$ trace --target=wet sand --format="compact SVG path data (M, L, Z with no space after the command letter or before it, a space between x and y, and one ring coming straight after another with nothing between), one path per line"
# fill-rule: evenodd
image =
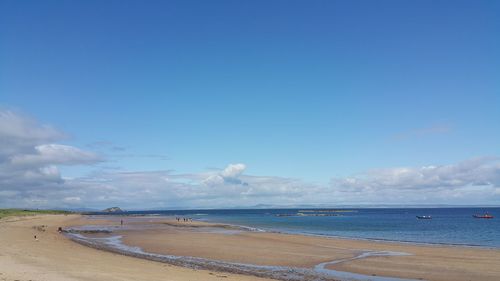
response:
M500 280L500 250L471 247L425 245L345 239L239 230L201 222L177 222L172 220L160 222L161 227L146 230L132 229L115 232L123 237L122 241L127 245L140 247L147 252L180 256L192 256L223 261L249 264L312 268L321 263L353 258L363 253L374 251L388 251L406 254L399 256L373 256L327 265L325 269L353 272L367 275L430 280Z

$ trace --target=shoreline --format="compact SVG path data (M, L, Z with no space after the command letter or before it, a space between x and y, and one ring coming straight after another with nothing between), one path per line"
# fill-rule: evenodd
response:
M409 241L405 240L399 240L376 238L353 237L345 236L339 236L327 234L320 234L303 232L297 231L298 232L288 231L268 230L266 229L249 226L227 223L222 223L213 221L198 219L192 219L195 221L218 224L220 225L233 226L238 228L242 228L262 232L293 235L301 235L306 236L336 239L353 240L384 243L391 243L407 245L422 246L436 246L438 247L443 246L454 247L475 248L479 249L500 250L500 246L497 247L493 246L470 244L450 243L430 242Z
M320 213L328 209L278 209L196 210L171 210L129 211L114 214L96 213L96 215L115 215L131 217L152 215L162 217L178 216L183 217L190 217L196 220L260 228L269 232L314 235L321 237L328 237L402 243L408 243L418 245L445 245L469 247L478 247L492 249L500 248L500 240L494 239L499 228L498 220L475 220L471 214L486 212L499 216L500 208L496 207L489 207L485 210L480 210L476 207L452 208L444 208L440 207L435 210L428 208L397 208L360 208L355 215L342 215L338 218L275 218L281 214L294 215L298 212L306 211ZM424 214L432 215L433 220L417 220L415 216ZM416 211L412 209L422 209Z
M215 227L232 227L252 231L290 235L298 235L330 239L338 239L362 241L382 243L390 243L416 246L457 247L492 250L500 250L500 246L491 246L475 244L448 243L442 242L425 242L405 240L399 240L378 238L346 236L326 234L321 234L298 231L286 231L266 229L257 227L214 221L196 218L193 221L210 224ZM83 214L82 216L95 218L100 217L113 217L146 218L150 217L155 219L162 218L167 219L172 218L172 215L155 214L135 215L128 215L114 214L110 215L102 214ZM193 227L187 225L184 227Z
M268 273L257 272L249 274L283 280L307 280L311 278L319 280L355 279L362 280L451 280L446 277L448 273L457 275L453 280L498 280L500 272L488 272L488 265L495 266L500 260L500 250L472 246L431 244L427 245L389 241L377 241L291 233L263 232L250 231L248 227L217 222L195 221L190 223L176 222L165 217L153 217L134 218L130 224L131 228L117 229L113 235L123 237L123 245L140 249L143 258L165 259L164 262L171 263L184 266L204 267L206 263L210 263L209 269L248 274L248 266L255 270L267 267ZM300 256L312 256L312 260L293 256L283 258L289 251L296 252ZM93 220L87 219L88 224L105 219L116 220L119 216L108 216ZM239 231L228 233L211 230L211 228ZM141 226L141 222L150 226L146 229L138 230L132 228ZM318 274L319 264L326 275ZM215 246L207 246L198 241L204 241ZM262 245L272 250L262 249L255 251ZM234 268L234 264L244 268ZM292 272L291 276L283 272ZM161 225L161 229L154 228ZM443 274L442 268L446 269Z
M319 237L329 239L357 240L362 241L382 243L390 243L406 245L415 246L426 246L447 247L470 248L490 250L500 250L500 247L489 246L469 244L463 244L455 243L457 244L450 243L428 242L423 242L402 240L398 240L375 238L352 237L346 236L339 236L324 234L318 234L302 232L273 231L263 230L261 231L266 232L279 234L300 235L306 236Z

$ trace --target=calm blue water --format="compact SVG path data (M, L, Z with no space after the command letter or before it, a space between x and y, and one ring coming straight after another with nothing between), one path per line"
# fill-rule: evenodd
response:
M492 247L500 248L500 208L436 208L416 209L348 209L356 212L339 213L341 216L286 216L278 217L277 214L296 214L300 209L273 209L217 210L160 211L148 211L126 212L130 214L154 214L187 216L197 219L247 226L270 231L346 237L351 238L374 239L424 243L449 244ZM496 217L492 219L475 219L471 216L477 213L482 214L486 212ZM433 220L416 220L417 215L431 215Z

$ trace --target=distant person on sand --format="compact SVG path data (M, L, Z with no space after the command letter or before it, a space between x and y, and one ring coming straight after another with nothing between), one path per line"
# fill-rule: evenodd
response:
M121 224L122 226L123 224L123 220L122 218L120 222Z

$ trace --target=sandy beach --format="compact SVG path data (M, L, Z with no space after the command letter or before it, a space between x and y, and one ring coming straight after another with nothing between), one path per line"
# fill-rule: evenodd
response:
M189 281L201 280L214 281L218 280L239 281L253 281L266 280L261 278L202 270L197 270L186 268L124 256L97 250L80 245L71 241L57 232L58 227L89 223L78 215L45 215L29 217L9 217L0 221L0 281L12 281L16 280L23 281L60 281L83 280L101 281L118 280L156 280ZM34 235L38 237L38 241L34 240Z
M113 235L120 235L124 244L141 248L146 252L169 255L198 257L214 260L247 264L279 266L310 269L321 263L348 259L338 264L325 265L327 269L364 274L368 276L385 276L421 280L500 280L500 250L468 247L437 246L368 241L249 231L218 224L199 222L183 222L154 218L127 218L123 228L113 231ZM108 225L119 226L120 218L106 219L92 219L76 215L48 215L32 217L7 219L0 223L0 280L198 280L265 280L258 277L206 270L197 270L105 252L77 244L57 232L59 226L66 228L85 225ZM402 256L374 256L350 260L365 252L389 251L406 254ZM105 234L87 234L102 238ZM38 237L38 241L34 240L33 235Z

